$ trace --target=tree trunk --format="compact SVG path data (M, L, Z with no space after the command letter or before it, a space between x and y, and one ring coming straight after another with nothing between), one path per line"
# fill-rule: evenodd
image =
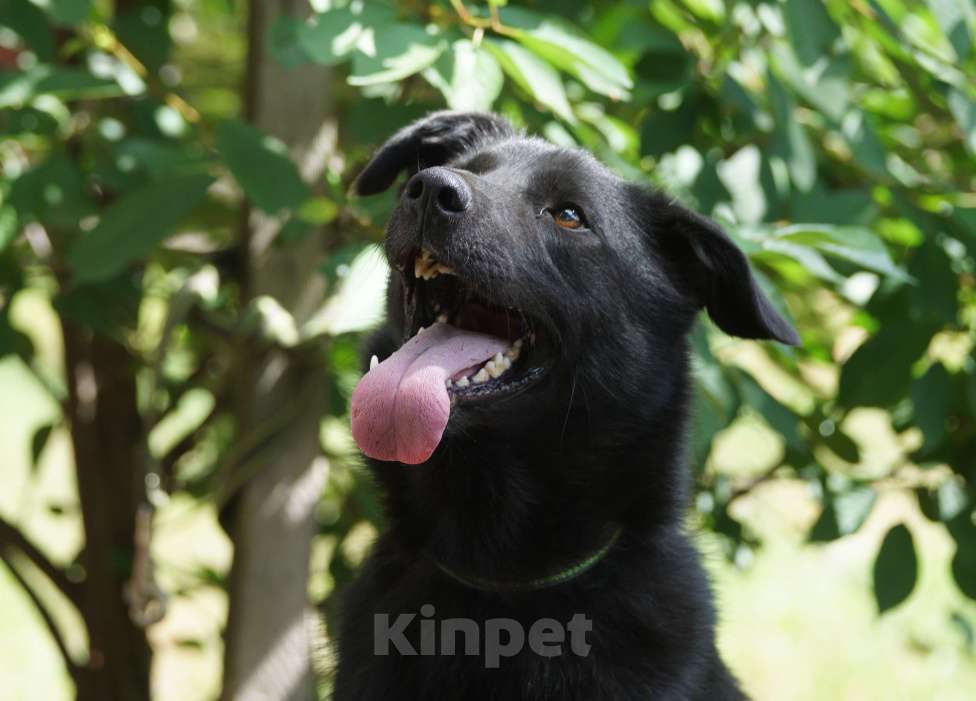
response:
M284 423L285 428L271 434L251 457L236 468L249 476L234 500L228 528L235 547L230 580L230 606L226 637L224 699L292 699L306 701L315 697L310 634L315 628L316 614L308 599L310 542L315 531L314 510L325 481L327 466L319 446L319 424L325 389L314 367L296 354L280 350L264 351L244 348L240 366L240 384L244 389L238 407L238 428L242 441L259 434L272 422ZM284 70L268 55L266 39L271 24L280 16L304 17L308 12L308 0L250 0L246 112L249 121L286 143L308 183L319 182L334 142L328 70L313 66ZM322 257L322 243L317 235L287 246L272 246L282 223L255 210L244 211L245 301L270 295L301 324L322 304L325 289L318 267Z
M149 698L149 675L151 652L144 631L130 620L123 588L131 573L136 508L144 493L141 449L143 430L137 404L134 361L122 345L63 320L63 331L69 392L67 407L85 536L81 562L86 575L77 602L89 636L89 663L76 673L78 701L136 701Z

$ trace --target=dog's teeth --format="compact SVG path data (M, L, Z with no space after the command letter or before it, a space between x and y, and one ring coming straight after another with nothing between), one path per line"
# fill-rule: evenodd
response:
M501 352L495 354L493 358L494 364L499 365L503 363L503 356Z
M370 365L370 370L371 370L378 366L379 362L378 358L375 354L371 356Z
M471 381L476 384L486 382L491 377L487 371L482 367L471 379Z
M424 326L420 326L417 332L417 336L418 335L425 330L425 328Z
M455 382L455 386L459 388L464 388L469 386L470 382L467 377L462 377Z
M437 316L436 321L440 323L447 323L448 319L448 317L446 313L442 313Z

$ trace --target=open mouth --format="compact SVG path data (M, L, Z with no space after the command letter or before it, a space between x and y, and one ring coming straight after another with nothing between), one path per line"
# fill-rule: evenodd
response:
M406 334L402 346L382 362L373 358L369 372L362 378L351 399L352 435L365 454L376 459L415 464L426 461L439 444L454 407L463 404L481 404L511 396L528 388L543 376L548 366L547 333L521 310L492 301L424 248L415 254L413 278L406 280L405 303Z
M405 303L411 338L425 328L438 324L446 324L460 331L483 335L506 341L506 346L478 363L454 371L444 382L449 394L457 403L487 400L516 392L530 385L543 374L546 364L542 348L545 332L519 309L494 303L482 296L456 274L451 267L441 262L429 250L421 249L414 260L414 280Z

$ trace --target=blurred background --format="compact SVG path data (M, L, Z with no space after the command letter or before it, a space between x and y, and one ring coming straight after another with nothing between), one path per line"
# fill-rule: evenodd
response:
M334 594L350 580L382 521L375 495L348 435L346 404L359 375L357 343L381 316L386 267L376 247L394 194L350 201L348 186L372 150L400 126L434 108L495 109L533 134L591 150L623 176L661 187L724 224L750 256L770 294L801 331L803 347L791 349L728 338L703 320L695 339L696 400L692 443L697 490L688 515L718 589L721 650L748 691L761 701L976 699L976 276L976 5L970 0L513 0L482 3L441 0L0 0L0 694L5 700L287 698L329 697Z

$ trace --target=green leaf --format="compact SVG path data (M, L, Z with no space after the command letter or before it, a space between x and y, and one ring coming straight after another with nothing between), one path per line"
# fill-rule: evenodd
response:
M817 166L813 147L802 125L795 117L796 105L792 97L782 86L778 80L771 78L769 85L769 98L776 125L772 150L773 154L778 155L787 165L793 184L801 191L809 191L815 184L817 177Z
M976 528L971 521L968 513L964 512L957 519L950 530L956 542L956 549L951 566L953 577L960 591L970 599L976 600Z
M848 434L841 430L836 430L826 436L823 436L823 440L829 449L844 461L853 464L857 464L860 460L860 450L858 445Z
M877 136L865 113L858 110L853 110L843 117L841 130L852 152L855 161L869 173L878 177L885 178L888 174L885 150Z
M3 24L7 26L20 36L24 42L36 55L41 63L53 61L55 49L53 35L47 19L43 12L33 3L28 0L1 0L0 7L3 12Z
M954 479L946 479L940 483L935 490L925 487L919 487L915 489L919 506L926 518L934 522L951 522L954 527L962 521L956 517L962 514L969 504L969 499L964 484Z
M816 0L786 0L783 10L786 27L793 47L799 59L807 66L813 65L824 56L830 54L833 44L840 36L840 30L830 17L824 4Z
M9 202L16 210L22 222L27 222L32 218L46 225L59 229L75 230L80 220L96 212L94 202L88 197L86 181L77 164L64 153L57 151L49 158L17 178L11 186Z
M259 129L233 119L217 126L217 147L228 168L242 188L251 203L269 214L275 214L284 209L299 207L310 195L308 187L302 180L294 163L290 158L286 148L280 141L265 134Z
M30 364L34 351L34 347L30 337L14 327L10 322L9 313L9 305L0 309L0 359L9 354L15 355Z
M523 45L553 65L565 71L578 79L593 91L616 100L626 100L633 83L627 70L611 53L589 40L577 29L568 23L552 16L544 16L522 8L508 7L501 15L502 24L515 31L514 36Z
M26 71L0 72L0 108L16 107L21 106L38 95L51 95L68 100L112 98L125 94L116 81L94 76L83 69L65 68L54 68L48 65L40 64Z
M772 428L782 436L789 449L803 455L808 455L809 449L806 442L800 435L798 431L799 417L790 409L777 400L749 376L742 374L740 381L740 386L744 401L758 411L768 424Z
M850 535L859 530L870 514L876 501L877 497L875 490L870 487L865 486L855 488L837 495L834 499L834 506L837 518L838 528L841 535Z
M924 441L919 451L921 455L929 454L942 443L946 435L946 429L951 407L953 390L951 377L945 367L940 363L934 363L924 375L912 384L910 394L914 410L915 423L922 432Z
M16 210L12 207L7 205L0 205L0 253L2 253L18 234L18 218Z
M969 152L976 155L976 102L970 99L961 91L954 89L950 89L948 97L948 103L950 110L964 134L964 142Z
M551 66L517 43L507 40L485 40L484 45L497 58L503 69L513 80L518 85L532 96L535 100L548 108L555 114L570 123L575 123L576 119L572 112L561 80L558 74Z
M372 46L363 48L353 56L352 69L346 81L352 86L365 86L398 81L422 71L434 63L446 48L446 42L439 37L430 34L419 26L407 24L392 24L375 28L375 40Z
M808 541L812 543L828 543L836 540L841 536L837 520L837 516L832 496L828 494L824 498L823 508L819 517L812 527L807 537Z
M450 50L441 55L435 64L423 72L423 77L443 94L449 107L459 110L490 110L502 89L504 80L501 68L493 55L481 47L476 47L469 39L455 41Z
M339 213L339 206L333 201L324 197L314 197L302 204L297 213L298 217L303 221L310 224L319 225L327 224L335 220Z
M777 239L809 246L827 255L854 263L864 268L904 281L909 279L904 270L893 262L882 239L864 227L838 226L819 224L796 224L775 230L774 235Z
M191 211L202 201L213 179L210 175L195 174L178 176L151 183L124 196L105 210L96 226L78 239L68 252L67 259L78 281L100 281L120 272L130 263L146 256Z
M913 316L949 324L956 323L959 310L959 283L957 275L953 269L951 260L941 245L930 237L914 253L907 270L919 283L910 290Z
M314 16L311 21L297 29L296 36L300 47L311 60L324 65L336 65L348 59L361 40L365 42L373 38L368 17L361 13L355 13L346 8L331 10Z
M948 39L954 50L957 58L961 61L967 57L972 47L972 37L970 33L976 22L976 9L971 0L925 0L944 35Z
M911 371L913 365L926 350L933 334L939 328L906 320L896 320L882 326L880 330L859 347L841 368L838 400L844 407L865 406L889 407L901 400L907 392L912 378Z
M55 424L46 424L37 428L32 436L31 443L31 472L36 473L41 455L55 427Z
M875 599L880 613L884 613L907 599L914 589L917 579L918 562L912 535L905 525L899 524L888 531L882 543L873 567L873 583Z
M363 331L373 327L383 318L385 307L385 292L390 270L385 258L378 246L367 246L347 265L341 263L336 271L340 281L336 293L331 296L320 313L308 321L301 331L302 338L307 338L325 334L334 335Z
M772 48L769 57L778 74L787 82L794 92L833 121L839 123L845 114L850 101L849 66L847 62L838 58L831 59L823 70L807 71L800 63L789 45L785 43L777 43Z
M91 0L47 0L43 5L56 22L63 25L73 26L88 18L91 7Z

